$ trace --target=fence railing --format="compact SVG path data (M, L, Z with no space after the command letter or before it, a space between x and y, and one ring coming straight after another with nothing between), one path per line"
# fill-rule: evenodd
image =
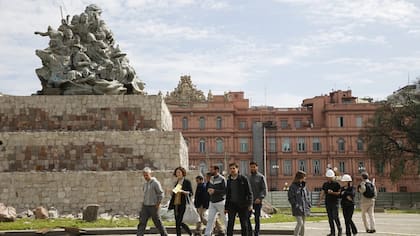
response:
M375 206L376 208L393 209L420 209L420 192L412 192L408 193L398 192L379 192L376 201ZM275 207L280 208L286 208L290 207L287 196L287 191L272 191L267 194L266 200ZM310 192L311 204L316 207L319 201L320 192ZM359 206L360 195L358 192L356 195L356 206ZM321 206L324 206L324 202L321 202Z

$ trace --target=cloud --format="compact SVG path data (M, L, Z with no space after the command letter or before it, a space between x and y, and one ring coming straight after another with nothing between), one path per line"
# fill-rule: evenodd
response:
M276 0L276 2L295 5L298 5L304 8L305 13L313 20L318 23L329 24L341 24L342 22L355 21L362 23L376 23L393 24L401 26L405 26L412 21L418 22L419 18L419 9L411 2L400 0L355 0L349 1L343 0L339 1L321 0Z

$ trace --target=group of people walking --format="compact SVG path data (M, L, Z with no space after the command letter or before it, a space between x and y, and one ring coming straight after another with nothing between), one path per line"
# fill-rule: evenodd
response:
M197 185L194 198L194 205L199 215L200 219L196 226L195 235L203 235L203 224L205 225L204 236L211 236L211 234L232 236L236 217L239 217L242 236L258 236L260 229L260 219L263 200L267 193L265 176L258 172L258 165L254 162L250 162L250 172L247 176L240 173L238 165L234 163L229 165L229 174L226 178L219 173L219 166L212 166L209 173L204 177L199 175L195 178ZM337 181L337 177L332 169L327 169L325 176L328 180L323 184L320 196L319 203L324 199L330 228L330 233L326 236L341 236L343 231L338 214L340 198L345 224L346 236L356 235L358 231L352 219L354 211L356 190L361 193L360 206L362 213L362 219L367 233L375 233L374 206L377 193L374 182L369 180L369 176L365 171L361 176L361 182L357 187L353 186L351 176L347 174L341 176L342 187ZM159 215L159 209L164 193L158 180L152 176L152 170L146 167L143 171L143 176L146 181L143 187L144 195L143 206L140 213L137 235L143 236L148 219L151 218L162 236L168 235ZM311 211L311 199L306 183L306 173L298 170L288 191L288 200L291 204L292 214L297 220L293 235L300 236L305 235L305 222ZM193 235L193 231L182 221L186 210L186 206L193 195L192 182L186 178L187 172L183 167L177 167L173 173L176 179L169 204L169 210L174 210L176 234L181 235L183 229L189 236ZM250 219L252 212L254 216L255 224L253 231ZM208 211L208 219L204 216Z
M345 174L341 177L342 187L337 181L335 173L332 169L328 169L325 174L327 181L323 184L318 205L325 199L325 207L327 212L330 232L327 236L341 236L343 232L338 213L339 205L339 199L341 199L341 205L345 222L346 236L356 235L358 231L356 226L352 219L355 206L355 199L356 191L361 193L360 205L363 223L367 233L375 233L374 205L377 192L373 182L369 180L369 175L365 172L361 174L361 182L357 187L353 186L351 175ZM308 190L305 184L306 174L304 171L298 171L295 176L293 182L288 191L288 199L291 205L292 211L292 215L295 216L297 223L294 231L294 235L301 236L305 234L305 218L310 215L311 201Z
M260 228L260 218L262 206L262 202L267 193L266 181L264 176L258 172L258 165L254 162L250 162L250 172L247 176L239 172L239 168L237 164L233 163L229 165L229 174L226 178L220 174L220 170L218 166L212 166L206 176L198 176L195 178L197 185L194 198L194 205L200 217L200 221L196 225L195 235L202 235L203 231L202 226L205 225L204 236L211 236L213 232L217 235L225 235L232 236L236 217L238 216L241 224L241 236L258 236ZM151 218L159 232L162 236L168 234L164 226L158 213L160 205L164 195L162 188L158 180L151 176L152 170L146 167L143 171L143 175L146 182L143 187L144 195L143 207L140 212L139 223L137 233L138 236L144 235L145 230L148 219ZM189 236L193 235L193 233L189 226L183 222L183 217L186 211L186 204L193 195L193 191L191 181L186 178L186 170L182 167L177 167L173 174L176 178L169 205L169 210L174 210L176 230L176 235L181 235L183 229ZM254 214L255 224L253 231L250 218L252 213ZM206 219L205 214L208 210L208 218Z

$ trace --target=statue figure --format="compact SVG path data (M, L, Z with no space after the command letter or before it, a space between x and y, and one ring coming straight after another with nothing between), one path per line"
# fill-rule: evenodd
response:
M213 95L210 89L208 93L207 100L209 101L213 100Z
M111 30L106 26L105 21L101 19L102 9L94 3L86 7L85 11L78 15L73 15L70 22L70 15L61 20L61 24L56 31L49 25L46 32L35 31L35 35L48 36L50 40L46 49L36 50L36 55L42 60L42 67L36 69L36 73L41 82L42 88L37 94L63 94L67 95L80 94L142 94L144 89L144 83L139 80L134 69L129 63L126 53L121 52L119 46L114 46L115 41Z

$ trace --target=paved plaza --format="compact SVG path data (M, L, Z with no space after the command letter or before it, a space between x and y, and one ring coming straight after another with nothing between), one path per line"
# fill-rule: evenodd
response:
M369 234L365 232L361 219L361 215L358 211L353 218L359 231L359 235L388 236L420 236L420 214L401 214L379 213L375 213L377 226L376 228L377 232L374 234ZM290 222L286 223L278 223L262 224L262 231L261 235L291 235L290 233L293 229L295 225L295 222ZM326 236L329 232L328 221L323 221L319 222L306 222L306 236ZM135 232L133 228L128 228L127 233L123 234L115 229L103 230L105 229L89 229L87 234L94 235L109 235L113 236L120 235L134 236ZM12 232L2 231L0 235L34 235L33 232ZM287 234L275 233L274 229L280 232L290 232ZM344 220L340 214L341 221L344 227ZM160 234L146 234L152 236L157 236ZM235 225L235 229L239 229L239 225ZM271 231L271 234L266 234L267 231ZM54 235L65 235L63 234L57 234L58 232ZM171 236L176 234L170 234Z
M353 218L360 235L369 235L394 236L392 235L409 236L420 235L420 214L397 214L379 213L375 213L376 223L376 233L374 234L366 233L361 218L360 212L356 212ZM329 232L329 226L327 221L320 222L306 222L306 231L305 235L310 236L326 236ZM295 224L293 221L289 223L285 223L269 224L264 225L263 228L267 227L279 229L293 229ZM344 229L344 217L340 214L341 225L342 224ZM345 235L343 231L343 236Z
M366 233L362 223L361 216L360 212L356 212L353 218L356 225L359 231L359 235L388 236L420 236L420 214L399 214L379 213L375 213L376 223L377 227L376 228L377 232L373 234ZM327 221L323 221L319 222L306 222L306 231L305 236L326 236L329 232L329 227ZM262 224L262 230L290 230L294 229L295 222L290 222L286 223L278 223ZM344 228L344 219L340 213L340 218ZM239 225L236 225L234 229L238 229ZM158 236L160 234L151 234L154 236ZM343 236L346 234L343 231ZM277 234L271 234L274 235L279 235Z

